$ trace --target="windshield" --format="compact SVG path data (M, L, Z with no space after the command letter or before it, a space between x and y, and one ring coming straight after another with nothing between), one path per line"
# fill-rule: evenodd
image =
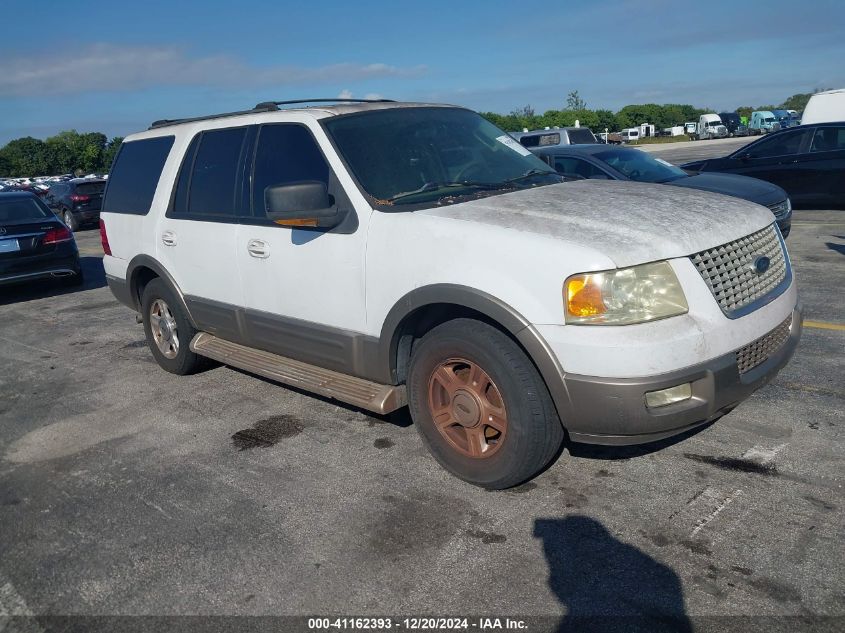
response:
M14 197L4 200L0 199L0 225L26 224L26 223L53 217L53 215L39 204L38 201L32 198L25 198Z
M774 122L775 120L775 118L773 117L766 117L765 119L764 117L764 122Z
M711 127L715 127L723 124L722 123L721 121L711 121L707 123L707 126Z
M441 204L454 202L461 198L487 196L527 187L564 182L549 166L512 138L476 113L458 108L388 108L332 118L324 121L324 126L362 188L380 205L421 204Z
M595 153L594 157L603 161L632 180L640 182L659 183L668 182L688 175L683 170L661 159L655 158L643 151L632 149L615 149Z

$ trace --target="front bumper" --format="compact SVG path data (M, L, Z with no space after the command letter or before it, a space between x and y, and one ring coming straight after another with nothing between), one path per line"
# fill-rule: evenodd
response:
M760 364L741 375L737 363L737 352L732 352L701 364L664 374L641 378L622 378L618 379L566 374L563 379L567 395L565 404L555 398L572 441L608 445L623 445L643 443L663 439L714 420L733 408L771 380L793 355L802 331L802 311L797 305L793 311L788 338ZM645 403L645 393L668 388L685 383L692 383L692 397L685 401L650 410Z

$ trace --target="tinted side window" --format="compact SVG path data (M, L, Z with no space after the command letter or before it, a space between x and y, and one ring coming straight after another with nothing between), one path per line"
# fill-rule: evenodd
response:
M103 212L145 215L149 212L163 167L174 141L173 135L123 143L116 158L109 176L102 208Z
M835 127L827 127L825 128L817 128L814 134L810 150L810 152L823 152L841 150L845 150L845 127L833 128Z
M264 191L269 186L305 181L321 181L329 188L329 167L315 139L305 126L294 124L274 124L261 127L256 148L252 187L253 213L259 217L265 217Z
M605 175L603 171L591 164L583 160L577 158L556 156L554 160L554 167L557 172L569 176L579 176L586 179L592 178L595 175Z
M240 160L246 128L227 129L207 131L202 134L192 170L188 200L188 215L235 216L237 170Z
M172 210L175 215L186 215L188 208L188 190L196 152L201 134L197 134L191 142L185 154L180 170L177 182L172 205Z
M763 158L780 156L793 154L797 154L801 146L803 140L806 136L809 130L800 130L802 131L789 132L775 136L775 137L761 142L750 150L752 157L757 158Z

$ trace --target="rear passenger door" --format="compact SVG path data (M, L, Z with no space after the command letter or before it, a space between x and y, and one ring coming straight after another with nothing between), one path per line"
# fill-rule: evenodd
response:
M839 205L845 204L845 125L818 127L814 129L808 151L799 155L797 167L804 184L799 200L805 203L830 204Z
M357 214L336 175L342 169L321 128L311 129L304 123L267 123L258 129L250 187L252 218L241 222L236 248L246 305L245 324L252 346L338 371L356 373L355 361L359 337L365 326L364 264L366 232L369 213ZM276 225L266 217L264 195L267 187L305 181L324 182L337 207L350 213L341 226L327 230ZM329 160L336 160L334 169Z
M746 153L738 152L739 156L732 161L734 165L733 173L759 178L775 184L786 190L791 196L803 190L804 184L796 167L798 160L799 154L806 146L809 140L810 130L805 129L796 130L779 133L753 144Z
M184 157L168 211L158 226L157 245L158 259L173 276L183 293L190 311L200 329L237 341L243 339L237 312L242 309L244 301L236 257L236 246L238 219L244 212L243 173L250 152L254 128L235 127L202 131L194 137Z

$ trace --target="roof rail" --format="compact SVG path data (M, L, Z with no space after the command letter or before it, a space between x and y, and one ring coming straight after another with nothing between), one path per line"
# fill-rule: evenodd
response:
M281 109L277 106L286 105L312 103L375 103L394 102L394 100L388 99L364 99L342 98L318 98L316 99L306 99L294 100L261 102L255 106L255 110L276 110Z
M149 129L154 129L167 126L240 115L251 114L258 112L263 112L278 111L280 105L290 105L294 104L338 102L347 103L370 103L393 102L393 100L385 99L362 99L340 98L332 98L330 99L310 99L279 101L272 101L262 102L256 105L253 109L194 117L175 119L168 119L156 120L150 125Z

